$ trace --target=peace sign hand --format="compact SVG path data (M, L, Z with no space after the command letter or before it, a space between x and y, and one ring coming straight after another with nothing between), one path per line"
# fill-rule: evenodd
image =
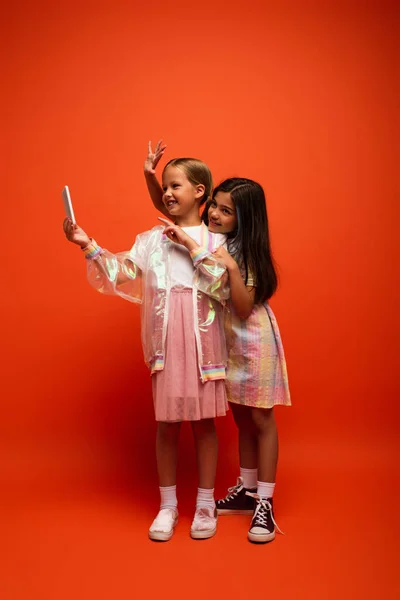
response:
M159 140L156 145L154 152L153 152L150 140L148 143L148 155L145 161L144 166L144 171L145 175L155 175L156 173L155 169L160 160L164 153L167 146L163 144L162 140Z

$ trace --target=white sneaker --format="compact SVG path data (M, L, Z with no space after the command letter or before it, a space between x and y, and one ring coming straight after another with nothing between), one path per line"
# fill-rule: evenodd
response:
M206 539L211 537L215 535L217 528L217 513L216 509L213 510L209 508L203 507L199 507L201 508L196 508L196 510L192 524L190 533L192 538L197 539Z
M157 516L154 520L149 530L149 538L153 540L162 541L168 541L172 536L174 532L174 528L178 521L178 514L177 510L167 508L160 510Z

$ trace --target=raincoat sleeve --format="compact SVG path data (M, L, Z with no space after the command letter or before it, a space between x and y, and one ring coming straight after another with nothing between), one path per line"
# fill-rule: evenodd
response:
M117 295L129 301L136 303L141 303L143 295L143 276L146 270L146 266L148 250L148 232L137 236L135 243L130 251L113 254L107 250L102 248L93 240L83 251L85 255L87 266L87 277L90 284L100 293L112 295Z
M209 251L202 247L198 247L190 253L195 270L194 275L194 284L198 290L224 304L229 297L230 293L228 274L225 266L214 257Z

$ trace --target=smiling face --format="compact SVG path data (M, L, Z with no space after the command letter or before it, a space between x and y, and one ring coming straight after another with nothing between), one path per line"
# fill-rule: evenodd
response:
M232 200L230 193L219 191L210 203L208 210L209 231L216 233L230 233L236 229L238 223L236 209Z
M164 170L162 178L163 202L172 218L183 217L193 212L198 212L200 200L204 194L204 186L200 184L195 186L188 179L184 171L177 167L173 166L169 166Z

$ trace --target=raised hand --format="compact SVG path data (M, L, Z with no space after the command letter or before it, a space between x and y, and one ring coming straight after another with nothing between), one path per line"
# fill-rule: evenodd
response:
M67 217L64 221L63 224L64 233L69 241L82 247L84 247L90 243L90 239L83 229L76 224L72 223L71 219Z
M159 140L155 148L154 153L152 149L151 141L148 142L148 154L144 164L144 171L145 175L155 175L156 173L155 169L160 160L164 153L167 146L163 144L162 140Z

